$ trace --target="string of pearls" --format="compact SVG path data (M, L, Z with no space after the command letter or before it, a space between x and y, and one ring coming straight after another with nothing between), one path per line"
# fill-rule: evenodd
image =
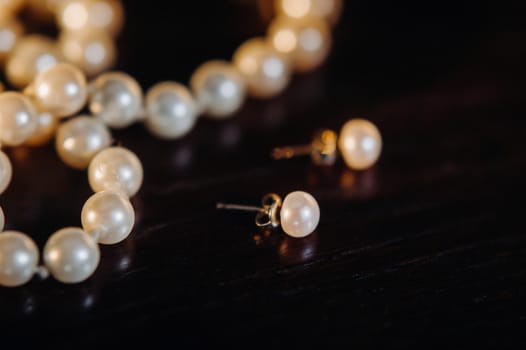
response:
M287 86L294 72L305 72L315 69L326 59L331 47L330 25L335 23L341 10L341 0L279 0L274 2L279 16L271 23L266 37L250 39L237 49L231 62L216 60L201 65L192 75L189 88L177 82L161 82L150 88L144 96L141 87L133 77L121 72L98 73L107 69L115 56L109 40L120 31L124 19L121 3L114 0L27 0L27 5L53 14L62 30L58 42L43 37L21 36L21 27L13 17L22 5L22 0L1 0L0 13L12 15L0 17L0 58L4 63L9 82L24 92L0 92L0 142L2 146L43 145L55 137L56 152L66 165L78 169L87 169L89 183L95 194L86 201L81 214L82 227L64 228L51 235L43 250L43 265L39 265L40 258L37 246L28 235L15 231L6 231L0 234L0 285L12 287L26 284L36 273L44 276L48 273L63 283L79 283L90 277L99 265L100 255L98 244L116 244L127 238L133 229L136 215L129 199L139 191L143 180L143 168L137 156L123 147L112 147L111 128L123 128L141 120L152 134L163 139L177 139L191 131L201 114L220 120L230 117L241 107L247 96L269 98L282 92ZM6 154L0 150L0 194L6 190L12 177L12 166ZM90 114L83 114L62 122L66 118L76 115L87 106ZM4 227L4 214L0 207L0 233ZM94 51L105 58L96 62ZM88 83L87 77L99 75ZM94 49L96 40L101 50Z

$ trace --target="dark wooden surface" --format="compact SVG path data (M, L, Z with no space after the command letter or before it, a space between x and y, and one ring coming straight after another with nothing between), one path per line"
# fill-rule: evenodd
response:
M141 342L155 348L214 348L224 344L256 348L271 345L278 348L407 348L419 344L433 348L523 348L526 343L526 234L524 227L526 158L525 86L526 56L523 3L465 1L397 2L356 0L348 3L345 14L335 32L335 48L329 62L317 72L296 78L286 94L272 101L250 101L236 117L224 122L202 120L190 136L176 142L163 142L150 137L140 125L115 134L116 141L136 151L145 166L145 185L133 202L138 212L138 225L128 242L102 249L102 264L91 280L73 287L39 279L19 289L0 289L0 343L20 342L30 348L53 346L70 349L79 344L125 345ZM244 39L263 32L264 25L250 1L178 2L159 2L126 1L128 25L120 40L120 68L136 76L145 88L159 81L172 79L186 82L197 64L212 58L227 58ZM1 201L9 226L30 233L42 248L48 235L61 227L80 224L80 209L90 193L85 174L64 167L51 146L39 149L16 149L9 151L14 163L14 182ZM373 169L357 174L340 165L327 169L310 166L308 158L276 163L267 157L272 146L308 141L313 131L321 127L339 128L349 117L365 117L376 123L383 134L385 146L381 160ZM266 237L254 227L252 214L215 212L214 203L220 199L255 204L268 192L286 193L300 189L310 192L319 200L322 214L318 232L304 240L287 239L279 230Z

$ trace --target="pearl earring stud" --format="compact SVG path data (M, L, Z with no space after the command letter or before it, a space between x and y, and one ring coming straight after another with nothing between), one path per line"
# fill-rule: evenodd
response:
M311 144L303 145L279 147L274 149L271 154L274 159L278 160L310 155L314 164L328 166L332 165L336 162L339 152L348 167L357 170L364 170L371 167L376 163L380 156L382 148L382 137L377 127L369 121L364 119L350 119L342 128L339 137L336 132L328 129L321 130L314 135Z
M278 194L268 194L263 197L261 207L254 206L220 203L217 204L217 209L221 209L247 211L257 212L255 222L258 227L270 227L275 228L281 226L284 232L288 235L295 238L302 238L307 236L314 232L318 225L320 217L320 211L319 206L316 200L311 194L301 191L295 191L287 195L283 201Z

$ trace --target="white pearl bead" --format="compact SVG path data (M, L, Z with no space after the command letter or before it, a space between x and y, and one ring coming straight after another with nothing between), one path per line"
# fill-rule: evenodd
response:
M12 166L10 161L6 154L2 151L0 151L0 194L1 194L6 190L10 183L12 178Z
M5 226L5 216L2 208L0 206L0 232L2 232L4 230Z
M244 102L246 94L246 87L241 73L230 63L223 61L210 61L200 66L192 76L190 84L196 96L197 101L201 110L210 116L218 119L222 119L230 116L236 112Z
M23 27L19 21L13 18L5 17L0 19L0 62L4 61L13 49L15 45L22 35L23 33Z
M105 32L101 31L85 31L81 32L63 32L60 36L58 44L62 54L66 60L83 70L87 76L94 76L111 68L114 64L116 60L117 52L113 38Z
M246 82L248 91L251 96L261 98L267 98L272 97L282 92L287 86L291 77L291 72L288 61L284 55L280 53L262 38L255 38L246 42L238 48L234 55L233 60L235 65L244 77Z
M143 95L142 90L136 80L127 74L118 72L112 72L103 74L93 81L90 86L90 99L89 106L90 110L93 114L107 125L114 128L123 128L129 126L138 119L142 112Z
M322 64L326 59L330 51L332 40L330 29L325 21L317 17L307 17L300 19L293 19L282 16L277 18L270 26L268 36L270 42L276 50L289 56L296 71L303 73L313 70Z
M99 235L98 242L104 244L116 244L126 239L133 229L135 218L134 210L129 200L116 192L108 191L103 191L95 194L87 200L82 210L81 216L83 229L90 234L94 234Z
M17 146L23 143L33 134L37 127L38 121L36 109L30 99L17 92L5 92L0 94L0 141L9 146Z
M60 158L68 165L77 169L83 169L87 168L90 162L95 155L102 150L110 146L112 140L110 132L102 122L89 116L79 116L68 121L59 126L56 137L56 150Z
M160 138L169 139L174 139L179 138L187 134L195 125L197 118L197 106L191 94L187 88L180 84L173 82L163 82L154 86L147 92L146 99L146 107L147 115L145 124L149 131Z
M39 35L30 35L21 38L13 48L6 62L6 72L7 78L11 84L18 88L24 88L33 81L37 74L51 67L61 61L62 58L54 41L47 37Z
M320 210L317 202L313 196L308 193L300 191L290 193L286 196L283 202L280 214L281 218L281 224L283 231L291 237L300 238L305 237L314 232L318 225L320 217Z
M22 233L14 231L7 231L0 234L0 285L7 287L14 287L22 285L28 282L34 275L39 259L39 253L36 245L31 238Z
M127 149L120 147L113 147L102 151L95 156L91 162L88 169L88 177L90 185L94 192L99 192L107 190L115 191L124 195L130 197L137 193L142 184L143 178L143 170L141 162L135 154Z
M51 113L47 112L42 112L37 115L38 122L37 127L35 131L32 135L26 142L27 145L32 146L41 146L48 143L53 138L58 127L58 118L54 117Z
M347 122L343 127L340 133L339 141L339 146L340 152L346 164L351 168L357 170L363 170L372 166L376 163L380 156L382 148L382 137L375 125L368 121L363 119L354 119Z
M79 69L72 65L63 63L59 63L38 74L34 81L32 91L35 97L35 100L40 110L49 112L58 117L63 117L70 116L81 110L86 103L87 93L86 79L84 75Z
M116 0L69 0L67 1L61 1L57 7L56 12L59 26L65 31L75 31L79 32L96 31L104 31L114 36L118 34L122 28L124 19L123 8L121 2Z
M62 229L56 232L50 237L45 246L43 253L45 265L56 279L64 283L78 283L84 281L92 275L98 266L100 259L100 252L97 243L86 233L82 229L70 227Z
M313 16L325 19L328 22L333 25L337 22L342 13L343 5L342 0L275 0L275 4L277 12L292 18L299 19Z

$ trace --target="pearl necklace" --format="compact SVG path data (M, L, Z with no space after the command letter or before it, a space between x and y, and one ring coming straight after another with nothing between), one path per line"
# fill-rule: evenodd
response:
M107 70L114 60L115 52L112 37L119 32L123 21L122 6L117 0L26 0L33 10L52 11L62 32L56 45L50 39L37 36L22 37L19 23L12 17L0 18L0 30L11 34L12 41L5 45L0 41L0 60L6 60L6 74L12 85L23 88L23 92L4 92L0 94L0 143L5 146L38 145L46 143L56 134L55 143L58 156L68 165L77 169L87 169L89 183L95 194L86 201L81 213L82 228L70 227L62 229L51 235L43 250L43 265L39 265L38 247L28 235L15 231L5 231L0 234L0 285L10 287L24 285L36 274L46 278L49 273L62 283L79 283L91 277L101 260L98 244L116 244L127 238L133 229L136 215L129 199L139 191L143 180L143 167L136 155L123 147L111 147L111 134L108 128L123 128L141 120L152 134L163 139L177 139L191 132L200 114L216 119L226 119L237 112L248 95L257 98L270 98L282 92L287 86L294 71L301 73L313 70L325 61L331 46L330 24L334 24L341 10L341 0L276 0L275 5L279 16L271 23L266 38L251 38L237 49L231 61L210 61L197 68L190 80L190 89L176 82L162 82L149 89L143 98L142 89L135 79L125 73L111 72L100 74L88 84L87 78ZM0 150L0 195L8 186L12 176L12 166L6 154ZM7 0L0 3L0 13L15 15L23 0ZM92 115L81 115L60 124L60 119L75 115L87 105ZM0 232L4 227L4 214L0 207Z

